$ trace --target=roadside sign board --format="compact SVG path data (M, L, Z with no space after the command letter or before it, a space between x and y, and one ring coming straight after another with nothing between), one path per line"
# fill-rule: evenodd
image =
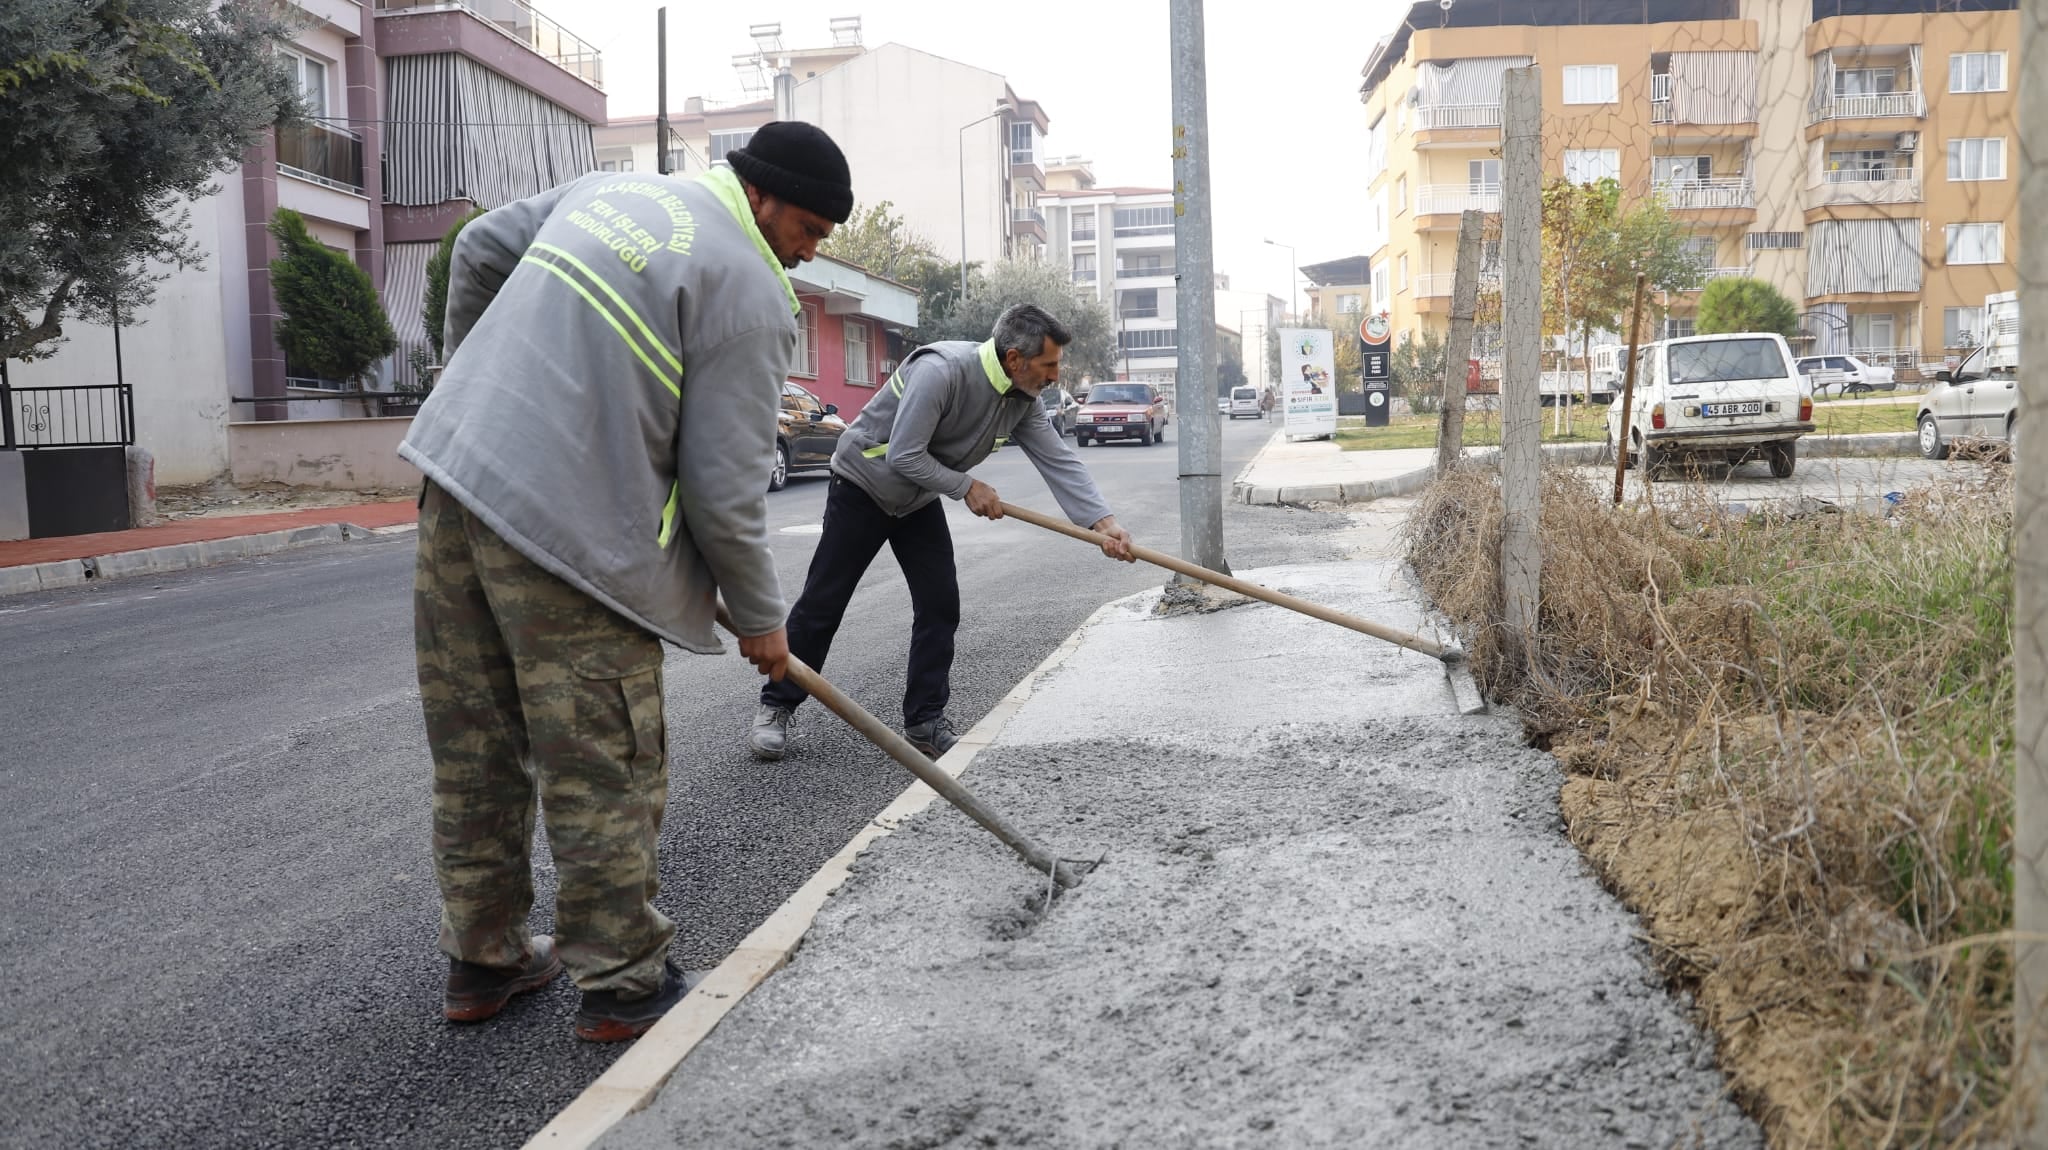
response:
M1283 433L1289 438L1334 435L1337 425L1333 333L1323 328L1279 328L1282 354Z
M1375 313L1365 317L1360 324L1362 383L1366 401L1365 422L1367 427L1388 426L1391 413L1390 326L1385 313Z

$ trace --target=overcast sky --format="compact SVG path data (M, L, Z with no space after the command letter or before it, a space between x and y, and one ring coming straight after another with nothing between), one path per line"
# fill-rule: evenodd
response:
M829 44L828 17L860 15L866 46L897 42L1002 74L1021 97L1040 101L1050 118L1049 155L1085 155L1101 183L1171 187L1169 29L1167 0L1041 0L1029 6L979 5L952 0L746 0L737 4L672 3L668 14L671 111L690 95L735 99L741 93L729 58L750 49L749 24L781 22L786 48ZM1217 268L1230 276L1233 288L1288 296L1289 254L1262 241L1295 245L1301 265L1363 253L1365 189L1360 71L1372 45L1407 9L1393 1L1217 0L1206 5L1211 152ZM651 114L655 108L655 11L654 0L536 0L536 7L602 50L611 115Z

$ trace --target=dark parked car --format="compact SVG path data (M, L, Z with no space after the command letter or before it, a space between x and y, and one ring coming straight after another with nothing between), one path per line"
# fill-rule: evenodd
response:
M828 471L832 454L848 425L837 416L838 406L820 402L815 395L796 383L785 382L782 392L775 460L769 482L769 491L782 490L791 474Z
M1051 387L1041 392L1041 401L1055 430L1063 436L1074 433L1076 419L1081 407L1080 402L1070 393L1061 388Z

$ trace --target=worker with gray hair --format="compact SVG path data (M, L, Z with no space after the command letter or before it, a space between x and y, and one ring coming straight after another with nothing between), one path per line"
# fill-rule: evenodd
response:
M1042 308L1022 303L1004 310L987 342L947 341L925 345L910 355L843 434L833 457L822 532L801 596L786 621L790 655L820 669L857 586L884 543L891 547L904 573L914 608L903 710L906 738L922 752L936 759L957 742L958 734L946 715L960 599L950 534L939 496L961 499L975 515L1001 519L1001 500L992 486L965 474L988 457L1003 438L1023 448L1072 522L1105 534L1102 550L1113 559L1134 561L1129 533L1118 525L1084 463L1051 423L1039 399L1042 389L1057 382L1070 331ZM778 761L786 752L790 717L807 695L787 678L764 686L750 740L756 758Z

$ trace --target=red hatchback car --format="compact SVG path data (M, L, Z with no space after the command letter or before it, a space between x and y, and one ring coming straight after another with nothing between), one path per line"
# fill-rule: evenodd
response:
M1163 393L1148 383L1109 382L1094 385L1077 416L1075 427L1077 446L1086 447L1093 441L1132 440L1147 446L1164 441L1170 417Z

